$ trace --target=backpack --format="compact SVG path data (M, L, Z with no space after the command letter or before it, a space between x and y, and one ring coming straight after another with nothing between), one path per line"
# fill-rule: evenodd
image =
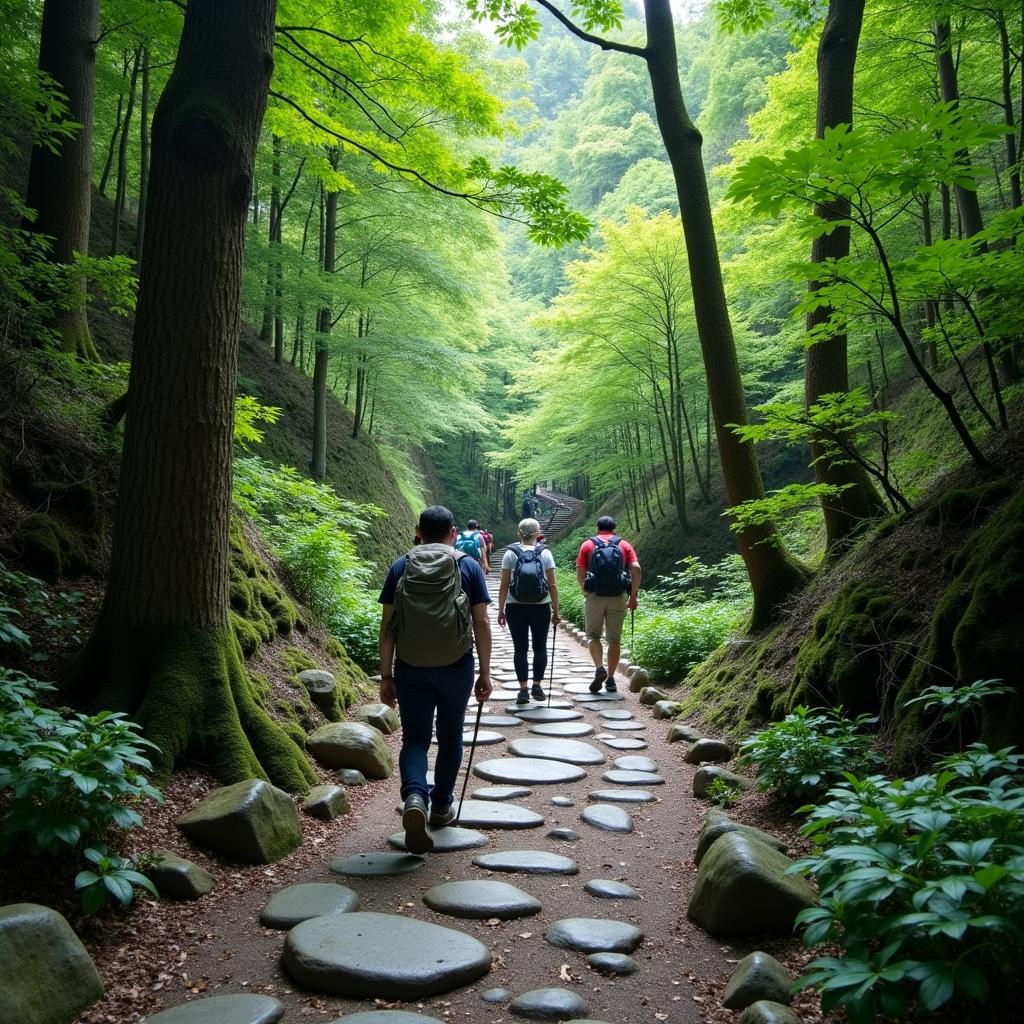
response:
M509 589L517 603L542 603L548 596L549 589L542 558L543 547L538 543L534 548L528 548L521 544L515 544L511 549L516 558L516 563L512 571Z
M602 596L616 596L629 592L631 585L630 576L625 567L622 553L619 547L622 538L615 535L606 540L595 536L590 538L594 548L590 556L585 583L585 591Z
M463 589L459 562L463 556L445 544L420 544L408 553L405 569L396 584L393 614L389 623L389 634L396 643L396 656L407 664L418 667L443 667L457 662L472 646L472 619L468 596Z
M464 554L469 555L479 560L482 558L482 544L481 533L478 531L464 531L460 532L455 541L455 550Z

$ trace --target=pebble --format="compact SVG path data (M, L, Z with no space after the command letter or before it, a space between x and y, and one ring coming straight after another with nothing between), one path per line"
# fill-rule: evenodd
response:
M579 840L580 836L574 829L566 827L560 827L552 829L546 833L546 838L569 842L574 842Z
M565 796L555 796L550 801L552 805L560 807L571 807L575 806L575 802L572 798Z
M338 770L334 773L336 779L343 784L351 786L360 786L365 784L366 780L365 776L359 770L350 768L343 768Z
M640 895L632 886L620 881L604 879L593 879L585 884L584 888L589 894L599 898L612 899L640 899Z
M612 952L599 952L588 955L586 959L589 966L600 973L608 975L629 975L635 973L638 968L637 962L631 957L625 954Z
M511 994L509 990L502 988L491 988L481 992L481 999L490 1004L498 1004L508 1000Z
M510 1013L530 1020L543 1021L562 1021L573 1016L585 1015L589 1013L589 1006L578 993L562 988L543 988L526 992L514 999L508 1007Z

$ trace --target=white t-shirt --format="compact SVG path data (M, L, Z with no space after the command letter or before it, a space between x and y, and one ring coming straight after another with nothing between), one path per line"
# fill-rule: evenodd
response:
M517 546L523 549L533 549L537 545L518 542L505 551L502 562L502 570L514 571L518 559L514 550ZM555 562L551 551L546 547L542 547L541 554L541 564L545 571L555 569ZM510 588L506 598L506 604L518 604ZM550 594L541 601L532 603L543 604L551 604Z

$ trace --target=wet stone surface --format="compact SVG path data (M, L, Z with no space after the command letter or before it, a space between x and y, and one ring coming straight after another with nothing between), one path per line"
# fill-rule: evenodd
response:
M574 875L578 873L578 867L575 861L565 856L544 850L508 850L478 855L473 858L473 864L486 870L509 873Z
M463 880L443 883L432 888L423 895L423 901L432 910L459 918L482 919L497 918L508 920L530 916L541 911L541 903L528 892L506 882L490 880Z
M606 756L597 748L589 744L576 740L526 736L517 738L509 744L509 751L514 757L548 759L574 765L591 765L605 763Z
M631 816L623 808L613 804L594 803L585 807L581 814L581 820L594 827L608 832L629 833L633 831L633 822Z
M657 772L657 763L652 759L643 755L629 755L615 759L614 763L614 767L621 770L634 771Z
M336 859L330 863L329 868L333 873L355 877L380 877L406 874L422 867L426 861L422 857L406 853L371 852L357 854Z
M603 773L603 780L617 786L648 786L664 784L664 777L650 772L613 769Z
M643 942L642 932L631 924L602 918L569 918L554 922L545 934L546 941L557 947L587 953L609 951L630 953Z
M434 853L454 852L486 846L489 841L487 836L480 832L466 828L452 826L430 831L434 842ZM405 850L404 831L390 836L387 843L397 850Z
M479 777L495 783L538 785L560 784L576 781L585 777L586 773L582 768L559 761L520 757L488 760L474 766L473 773Z
M632 886L620 881L605 879L593 879L585 884L584 888L587 893L598 898L611 899L640 899L640 895Z
M277 929L289 929L302 922L311 918L333 913L344 913L354 911L359 907L359 897L352 889L338 883L318 883L314 882L293 885L279 891L273 895L260 914L260 923L266 927Z

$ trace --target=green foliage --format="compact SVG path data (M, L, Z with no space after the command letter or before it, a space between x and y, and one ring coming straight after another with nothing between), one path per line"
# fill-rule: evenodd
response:
M153 883L145 876L131 866L131 862L109 852L105 846L87 848L84 852L84 857L94 867L79 872L75 879L75 889L80 892L82 910L87 914L95 914L111 896L122 907L128 907L133 900L136 888L143 889L158 898L158 893Z
M738 784L729 782L721 778L714 778L706 788L706 795L712 804L726 809L740 803L742 796L742 789Z
M807 799L823 793L846 773L863 773L881 761L880 757L872 751L873 736L865 731L867 726L875 724L878 720L865 714L852 719L844 716L841 707L831 711L798 706L780 722L774 723L742 743L740 763L756 767L758 788L774 792L786 799Z
M279 420L281 412L280 408L264 405L251 395L241 394L235 398L234 442L240 449L245 450L261 442L265 432L258 427L259 423L274 424Z
M986 699L992 696L1013 694L1017 691L1012 687L1005 685L1002 679L977 680L972 683L961 687L945 686L929 686L918 696L907 701L905 707L921 703L925 712L941 709L940 720L958 726L965 714L971 713Z
M84 840L101 837L112 825L126 831L141 824L141 818L134 805L145 799L162 800L160 792L149 783L146 774L152 767L144 751L155 746L138 734L138 727L123 715L104 711L92 716L75 713L65 716L36 702L39 695L54 688L17 672L0 668L0 793L8 794L0 814L0 856L21 841L27 841L33 851L47 851L61 846L74 847Z
M795 868L816 879L823 903L800 914L804 944L837 943L844 955L813 960L801 984L819 987L824 1012L842 1006L853 1024L868 1024L878 1016L903 1017L911 1003L930 1013L952 1002L959 1006L962 1018L970 1015L969 1004L984 1004L992 988L1010 979L1024 951L1024 759L1009 748L996 751L977 744L964 753L942 760L936 772L905 780L849 775L829 792L827 803L812 809L803 831L818 845L815 853L798 861Z
M81 591L51 592L42 580L8 568L0 560L0 601L18 602L25 609L40 617L44 625L62 639L70 639L80 644L78 607L82 599ZM0 644L23 650L31 648L31 638L12 621L23 613L15 607L2 606L0 610ZM32 662L47 661L48 655L38 652L29 656Z
M742 621L743 606L731 601L709 601L670 609L657 608L639 618L630 648L630 660L647 668L653 682L677 682L708 657Z

